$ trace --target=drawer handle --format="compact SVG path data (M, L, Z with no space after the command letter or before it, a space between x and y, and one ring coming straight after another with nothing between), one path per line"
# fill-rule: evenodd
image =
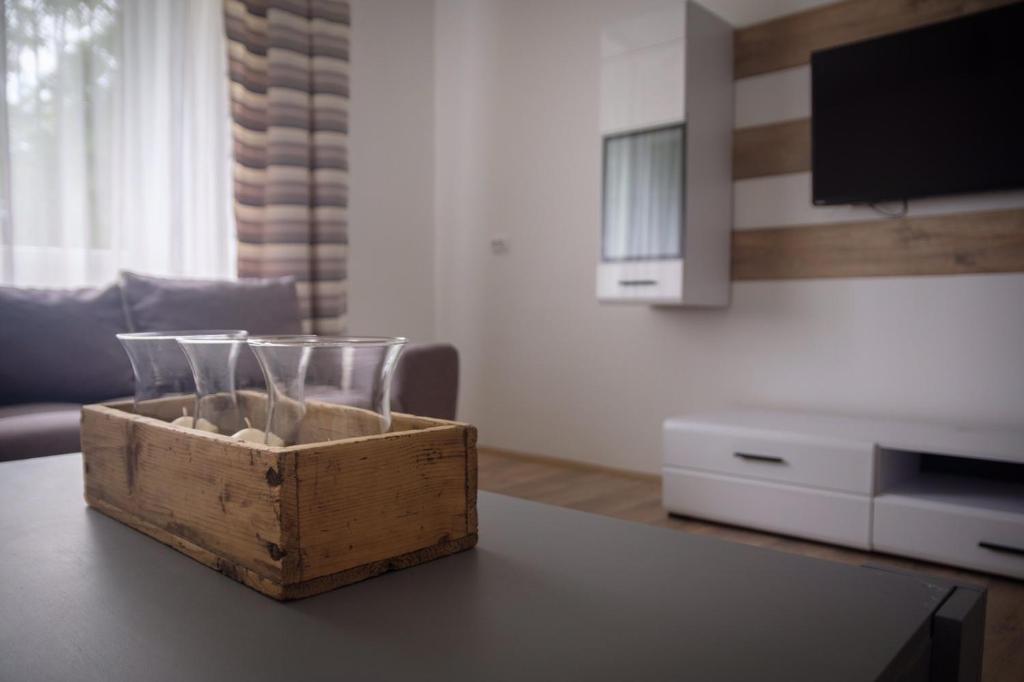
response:
M653 286L658 284L658 280L648 279L622 279L618 282L620 286Z
M738 452L734 452L734 456L747 461L754 461L778 464L785 464L786 460L782 457Z
M977 546L994 551L1024 556L1024 548L1020 548L992 542L984 541L980 541Z

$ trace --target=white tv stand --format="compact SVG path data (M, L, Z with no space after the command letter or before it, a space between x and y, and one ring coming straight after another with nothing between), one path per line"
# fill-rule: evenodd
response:
M1024 432L973 430L933 424L860 419L760 410L736 410L669 419L664 422L663 504L669 512L866 549L902 555L1024 579Z

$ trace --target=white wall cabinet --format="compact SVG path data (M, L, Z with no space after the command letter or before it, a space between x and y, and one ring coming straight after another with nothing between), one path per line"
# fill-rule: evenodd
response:
M644 47L606 56L602 60L601 131L603 135L619 133L683 122L685 117L684 108L685 60L683 39L679 38L663 44Z
M602 252L597 274L598 300L671 305L725 306L729 299L729 247L732 218L731 144L733 111L732 27L693 1L680 0L657 11L644 13L607 27L602 34L600 130L602 135ZM670 155L678 156L677 163L667 163Z

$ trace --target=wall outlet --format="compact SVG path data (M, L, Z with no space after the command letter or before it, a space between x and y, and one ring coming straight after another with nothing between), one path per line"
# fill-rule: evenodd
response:
M499 255L507 253L509 249L509 238L505 235L494 235L490 240L490 246L492 254Z

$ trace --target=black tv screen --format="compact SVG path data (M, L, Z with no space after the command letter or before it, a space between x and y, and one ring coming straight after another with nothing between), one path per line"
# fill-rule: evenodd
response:
M814 204L870 203L939 195L1024 187L1024 2L1018 4L863 42L816 52L811 57L812 85L812 183Z

